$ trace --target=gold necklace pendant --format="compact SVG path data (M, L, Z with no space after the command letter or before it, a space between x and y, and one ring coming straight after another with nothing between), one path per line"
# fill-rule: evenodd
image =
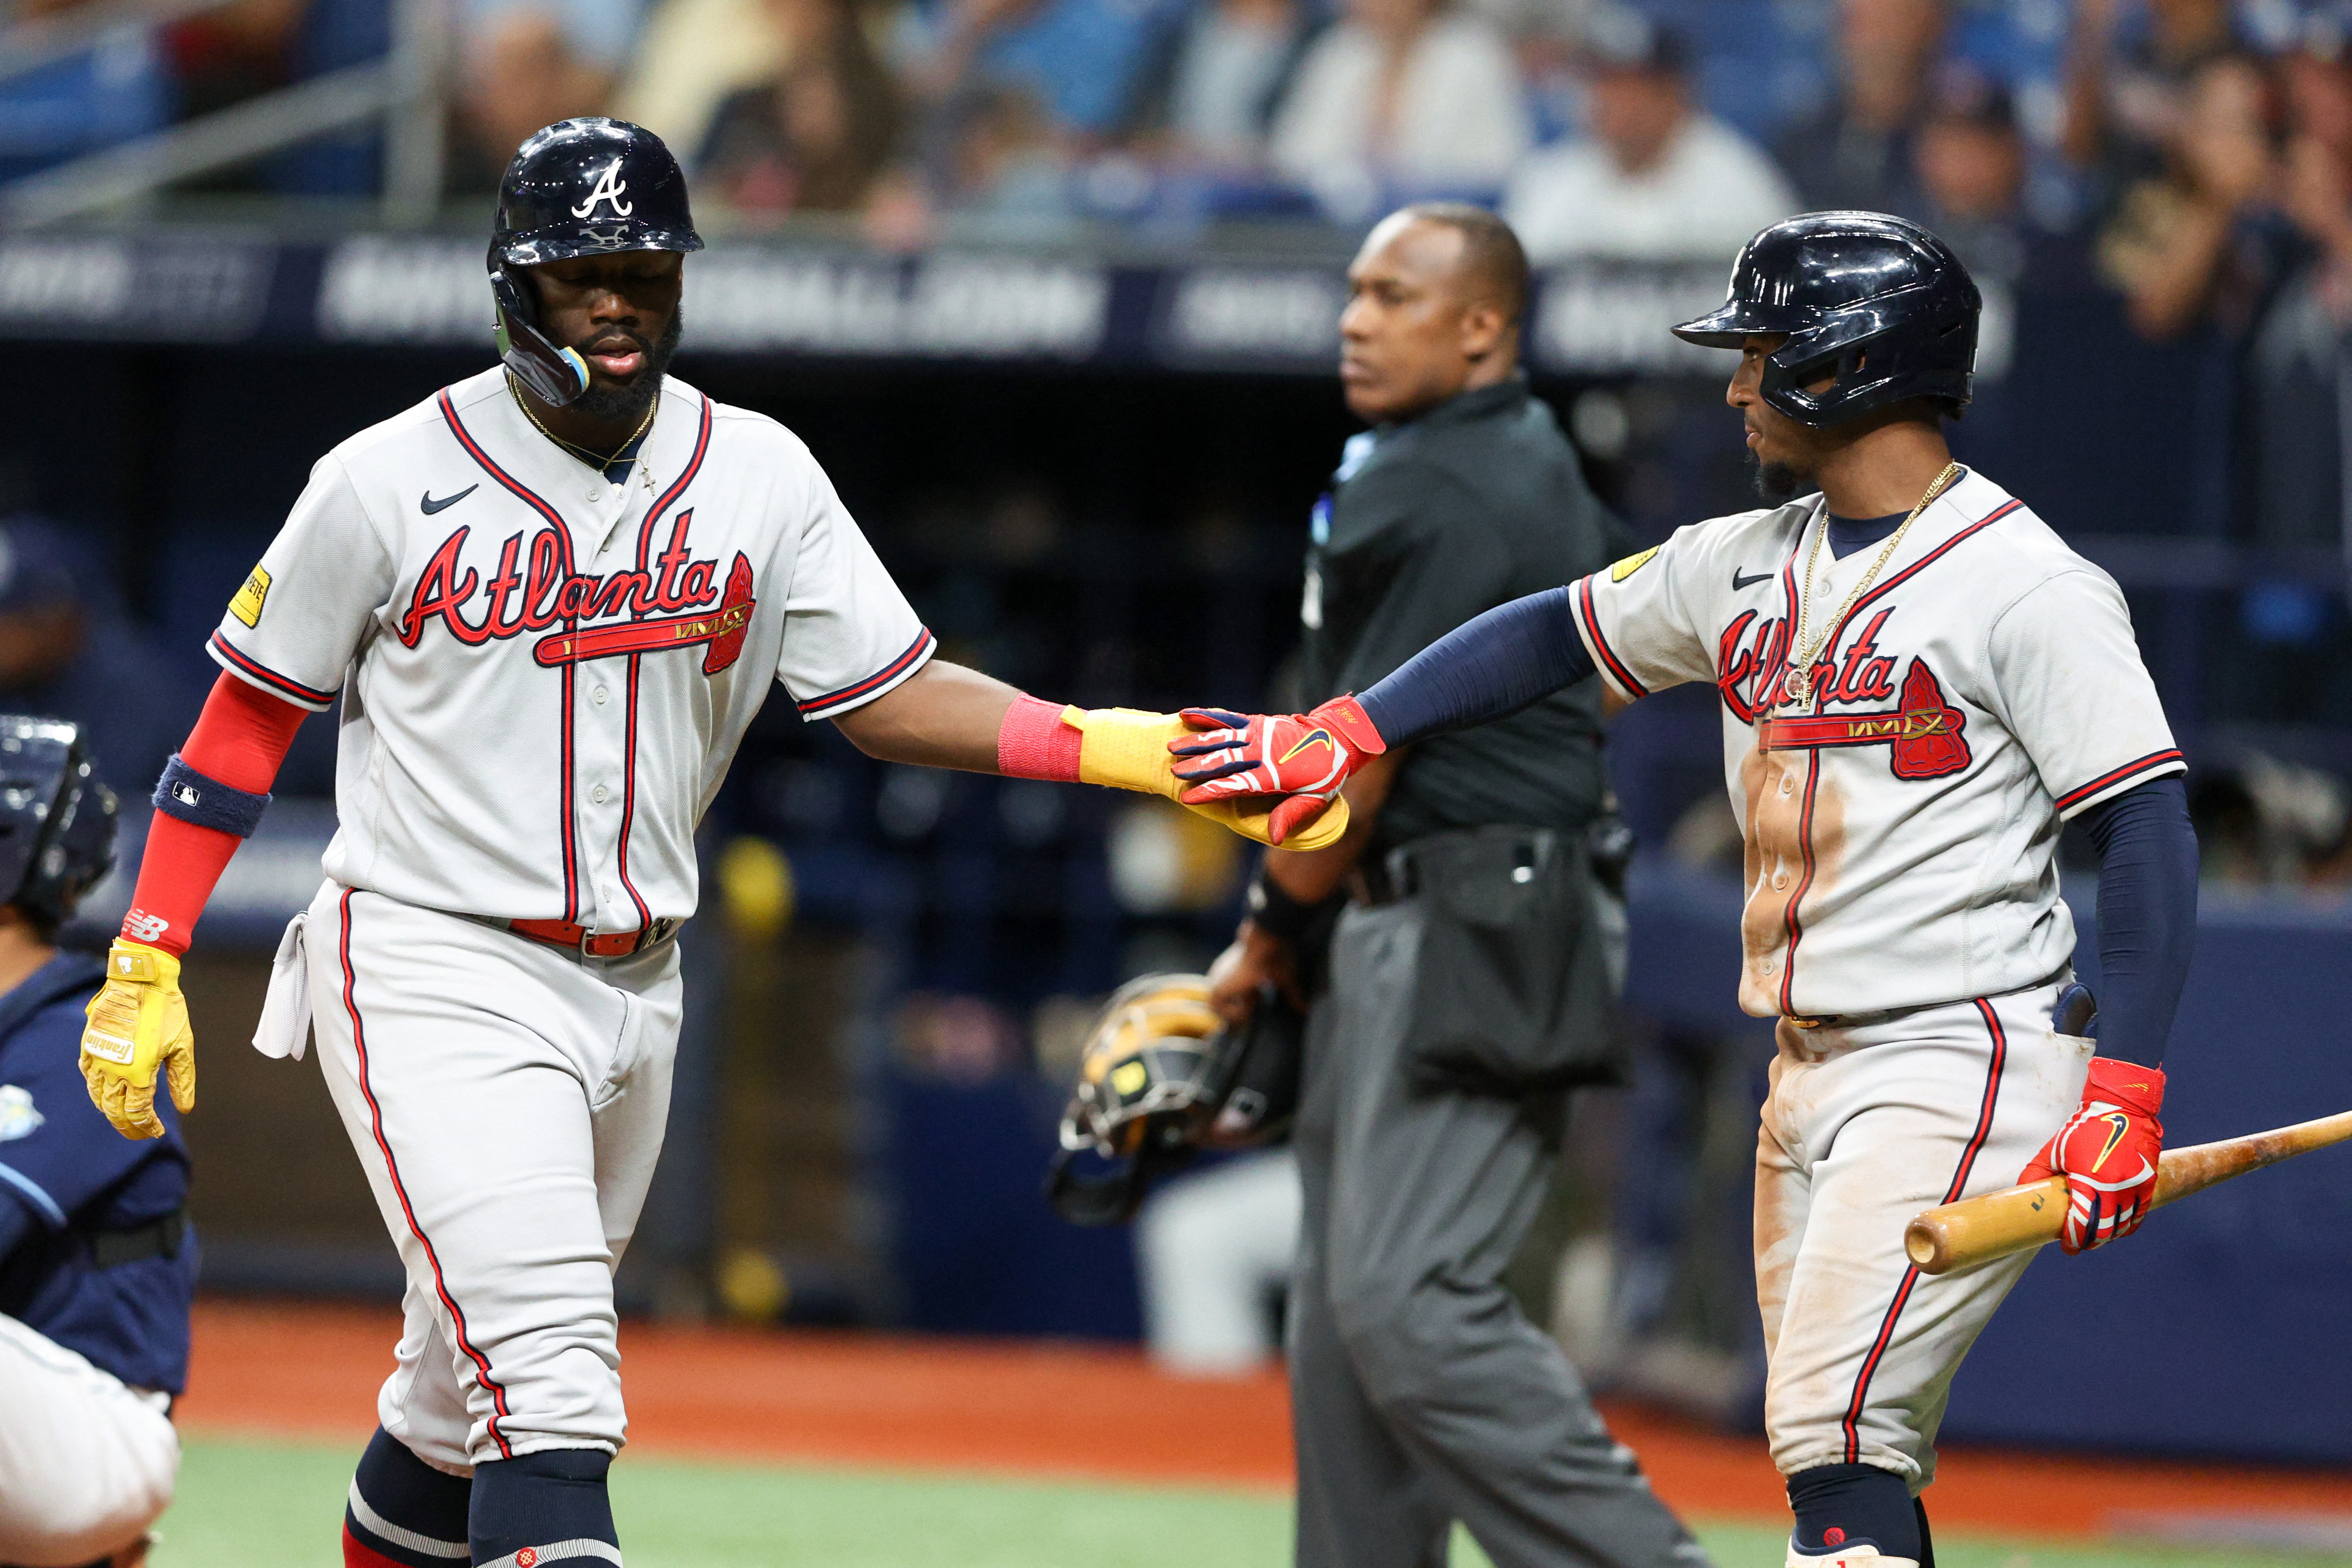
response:
M1810 635L1810 615L1815 573L1822 542L1828 531L1827 501L1823 500L1801 587L1780 701L1774 704L1775 712L1809 708L1814 701L1812 669L1823 653L1824 647L1899 549L1912 524L1961 471L1961 465L1952 460L1941 470L1846 596L1837 612L1827 618L1818 638Z
M513 377L510 374L508 379L510 395L530 423L547 438L601 473L618 458L618 455L645 437L658 411L660 396L658 388L639 426L609 457L602 456L556 435L541 421L524 398Z

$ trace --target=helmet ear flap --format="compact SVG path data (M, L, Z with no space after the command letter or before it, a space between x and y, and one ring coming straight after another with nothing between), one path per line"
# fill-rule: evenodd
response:
M495 337L502 362L540 400L558 408L574 402L588 387L590 372L578 352L554 344L539 327L537 305L529 289L509 273L499 257L493 252L489 278L496 305Z

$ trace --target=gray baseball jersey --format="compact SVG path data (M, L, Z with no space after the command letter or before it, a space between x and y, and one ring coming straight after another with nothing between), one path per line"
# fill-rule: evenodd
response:
M537 432L494 367L342 443L320 461L289 518L210 639L212 657L235 674L296 704L324 710L343 690L336 836L323 864L331 879L425 907L508 919L563 919L613 932L691 913L698 895L693 834L771 680L781 679L808 718L834 716L880 696L918 671L935 646L803 442L771 418L715 402L673 376L665 382L655 423L626 482L609 482Z
M1683 528L1664 544L1582 580L1575 588L1580 631L1608 684L1628 700L1681 681L1708 680L1720 692L1727 782L1747 843L1741 1006L1754 1015L1860 1015L2009 993L2049 980L2069 963L2075 940L2053 858L2062 819L2135 785L2184 769L2114 580L2067 547L2032 510L1979 474L1967 472L1920 515L1874 583L1838 616L1881 547L1836 559L1823 547L1811 592L1811 637L1835 620L1812 667L1813 701L1780 712L1808 560L1827 518L1820 495Z

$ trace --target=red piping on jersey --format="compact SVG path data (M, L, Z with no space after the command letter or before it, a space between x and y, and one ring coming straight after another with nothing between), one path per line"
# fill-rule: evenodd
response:
M652 524L676 500L696 476L706 454L711 436L713 424L709 402L706 396L701 405L697 441L693 454L680 476L668 489L661 494L649 510L640 539L637 567L642 571L646 568L646 547Z
M1805 798L1801 812L1799 838L1802 870L1799 883L1784 909L1784 925L1789 940L1784 952L1780 1006L1784 1016L1794 1012L1791 1001L1795 955L1801 935L1798 908L1813 878L1814 863L1811 834L1815 784L1819 774L1819 752L1809 755ZM1786 605L1788 635L1781 657L1781 668L1767 670L1759 688L1758 714L1769 713L1779 700L1776 694L1785 681L1789 650L1794 650L1796 629L1801 619L1795 564L1803 546L1805 529L1801 526L1792 542L1781 574Z
M649 906L634 885L628 871L629 847L634 821L635 767L642 654L632 654L627 660L624 804L616 856L619 879L637 913L641 931L653 924ZM660 516L679 498L698 472L709 443L713 422L708 397L702 400L695 450L679 478L657 498L642 522L636 557L638 572L647 572L652 531ZM631 617L642 618L642 611Z
M488 475L519 498L532 507L568 541L569 530L562 517L546 501L499 468L475 440L460 421L446 387L436 395L446 421L466 450Z
M882 669L853 685L799 703L799 710L803 717L815 717L821 710L861 696L894 679L932 647L932 635L926 626L908 649Z
M1784 679L1789 651L1793 648L1799 617L1799 604L1794 565L1802 547L1806 530L1801 526L1791 543L1780 574L1785 608L1776 668L1769 643L1763 645L1764 666L1758 674L1757 700L1752 711L1735 700L1732 691L1723 684L1723 672L1718 668L1718 688L1726 703L1738 717L1753 725L1759 715L1769 711L1778 700L1776 692Z
M1801 875L1783 910L1788 942L1783 956L1780 1002L1782 1014L1792 1015L1796 1012L1792 998L1794 962L1802 933L1799 914L1800 906L1816 874L1816 860L1811 837L1817 785L1821 772L1821 753L1817 750L1808 754L1808 768L1799 826Z
M631 655L627 661L625 749L624 806L618 835L616 859L619 879L638 916L640 931L648 929L652 922L649 907L630 879L628 868L628 850L634 818L635 759L637 742L637 716L641 655Z
M2005 1065L2006 1036L1989 1000L1979 997L1974 1004L1985 1021L1993 1047L1978 1121L1941 1203L1957 1202L1963 1194L1975 1160L1989 1138ZM1884 1319L1878 1334L1859 1373L1846 1415L1842 1423L1845 1436L1843 1463L1861 1463L1858 1425L1864 1407L1868 1386L1891 1341L1897 1321L1919 1279L1919 1268L1911 1264L1907 1268Z
M210 646L237 670L260 684L295 701L318 708L332 705L336 691L312 689L267 668L234 647L215 630L209 639Z
M1863 609L1960 544L2021 507L2023 501L2012 499L1982 519L1958 532L1905 569L1874 587L1849 607L1823 645L1824 657L1832 656L1846 626Z
M560 753L560 829L566 899L562 919L575 921L580 909L578 888L578 854L575 839L573 732L574 665L562 666L561 688L562 710ZM445 419L463 447L490 477L537 510L550 524L562 554L559 563L565 579L573 575L569 529L561 515L548 503L498 466L463 426L446 387L436 396ZM564 619L567 630L576 628L576 616Z
M1802 934L1798 906L1814 877L1815 864L1811 835L1815 790L1820 773L1820 751L1809 755L1809 768L1800 826L1801 851L1804 868L1798 888L1784 910L1784 920L1789 937L1780 987L1780 1010L1785 1016L1797 1012L1791 1000L1796 952ZM2022 501L2012 499L1982 519L1958 532L1899 573L1872 589L1849 606L1822 645L1824 657L1832 658L1846 626L1863 608L1927 566L1962 542L2022 506ZM1783 575L1788 579L1793 626L1796 603L1793 574L1794 551Z
M1631 697L1637 700L1649 694L1646 689L1633 678L1630 671L1609 646L1601 632L1593 604L1591 576L1588 574L1577 584L1575 602L1578 613L1591 645L1613 678Z
M352 1025L361 1091L370 1109L373 1136L384 1159L391 1181L410 1229L425 1253L439 1298L451 1315L458 1345L476 1365L479 1381L491 1392L498 1415L486 1424L503 1458L512 1458L511 1447L499 1426L499 1418L511 1418L505 1389L492 1375L486 1356L472 1343L463 1313L447 1287L436 1250L419 1224L383 1129L383 1115L370 1081L369 1058L361 1018L354 998L355 975L351 955L351 901L355 889L346 888L339 900L341 921L339 953L344 977L343 1002Z
M2184 761L2182 754L2177 748L2147 755L2123 765L2058 797L2054 805L2062 814L2075 804L2135 775Z

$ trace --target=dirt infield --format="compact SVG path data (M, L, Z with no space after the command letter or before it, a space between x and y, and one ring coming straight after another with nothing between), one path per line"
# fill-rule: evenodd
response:
M633 1448L675 1458L750 1459L1286 1489L1291 1476L1286 1398L1279 1375L1189 1381L1155 1373L1132 1351L1052 1342L980 1342L854 1333L671 1328L630 1322L622 1334ZM362 1440L372 1427L375 1388L389 1368L397 1315L374 1310L207 1300L197 1308L192 1386L178 1413L190 1431ZM2149 1510L2345 1514L2352 1510L2352 1478L2343 1473L2072 1458L1963 1448L1945 1453L1931 1497L1938 1531L2088 1536L2105 1532L2112 1514ZM1785 1517L1784 1494L1759 1440L1722 1435L1633 1406L1610 1406L1610 1419L1671 1503L1692 1515L1777 1521Z

